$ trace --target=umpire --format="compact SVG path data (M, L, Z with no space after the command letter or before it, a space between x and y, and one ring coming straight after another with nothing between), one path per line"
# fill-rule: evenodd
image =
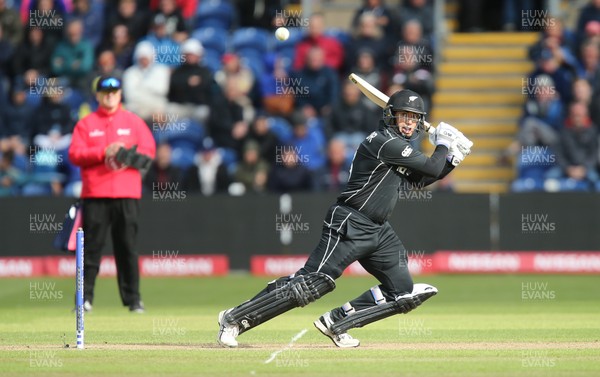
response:
M140 171L124 163L122 158L123 152L137 146L137 156L147 160L155 157L155 142L151 133L144 121L136 115L121 108L122 89L121 81L114 77L100 77L96 83L96 98L99 105L98 109L80 120L75 127L69 152L69 157L72 163L80 167L83 185L81 196L83 200L83 226L85 234L84 275L84 305L86 312L91 310L94 297L94 285L99 272L102 250L109 228L112 238L120 297L124 306L128 306L130 311L143 313L144 309L139 290L139 275L138 256L135 247L138 230L139 202L142 192L142 179Z
M458 130L442 122L430 140L437 148L430 157L413 148L409 142L417 137L423 128L425 111L422 98L413 91L403 90L393 94L388 102L378 129L363 140L355 153L346 190L339 195L336 203L330 207L325 219L319 244L310 255L304 267L289 277L283 277L272 282L252 299L236 307L220 312L218 320L220 327L217 339L220 344L227 347L236 347L238 335L293 308L309 304L335 288L335 281L352 262L357 261L372 275L381 282L347 303L326 313L314 322L315 327L339 347L357 347L361 343L346 332L350 329L360 327L399 313L407 313L438 292L435 287L425 284L413 284L408 268L407 251L388 222L402 189L409 187L424 187L446 175L465 158L457 147Z

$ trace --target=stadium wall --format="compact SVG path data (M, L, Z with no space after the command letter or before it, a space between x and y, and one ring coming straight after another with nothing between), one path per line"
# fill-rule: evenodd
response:
M425 191L414 197L401 199L390 221L400 236L410 255L421 255L443 250L470 251L600 251L600 194L510 194L502 195L433 193ZM224 196L152 200L151 198L142 200L142 214L138 244L140 254L154 257L164 255L228 255L228 268L250 270L252 255L304 255L310 252L318 241L324 216L328 207L336 198L331 194L298 194L285 199L274 195L236 197ZM1 257L32 256L60 256L65 254L52 248L52 240L62 225L63 215L73 200L66 198L29 197L0 199ZM112 247L108 239L104 254L109 255Z

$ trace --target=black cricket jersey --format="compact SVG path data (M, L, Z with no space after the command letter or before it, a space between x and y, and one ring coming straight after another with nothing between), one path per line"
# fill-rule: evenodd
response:
M363 213L376 223L382 224L389 218L399 197L400 191L406 182L421 188L447 175L454 168L446 159L448 148L442 145L438 146L430 158L412 147L407 140L388 127L381 121L378 130L370 134L361 144L355 153L351 167L347 189L338 196L337 202L355 209Z

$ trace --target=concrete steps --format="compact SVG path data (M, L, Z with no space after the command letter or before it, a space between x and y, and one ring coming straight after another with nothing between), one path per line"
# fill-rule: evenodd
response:
M429 119L434 124L442 121L452 124L475 142L472 153L452 175L455 188L459 192L487 192L502 193L508 190L509 184L515 175L514 169L499 164L499 156L514 140L518 127L517 122L522 113L522 107L526 97L522 92L523 82L534 67L527 57L527 47L539 38L537 33L450 33L442 50L442 60L438 66L436 81L437 90L433 98L433 110ZM424 151L433 151L427 141L424 145Z

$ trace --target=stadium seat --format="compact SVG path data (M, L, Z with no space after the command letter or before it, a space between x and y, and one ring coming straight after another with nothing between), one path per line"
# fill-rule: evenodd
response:
M269 48L269 34L266 30L257 28L240 28L234 32L230 39L230 46L232 50L238 53L243 50L254 50L259 54L263 54L267 52Z
M347 46L351 39L351 35L346 31L344 29L336 28L328 28L324 31L324 35L337 39L343 46Z
M201 42L205 50L212 50L219 53L220 56L226 51L227 45L227 31L224 29L210 27L197 28L192 34L191 37Z
M225 0L203 0L198 7L196 18L196 27L212 27L225 30L229 30L233 23L235 10L229 1Z
M199 149L201 145L205 134L205 130L203 125L188 118L184 118L177 122L177 127L172 127L172 129L160 131L160 134L154 137L159 142L167 142L172 145L182 141L187 145L188 144L195 150Z
M253 51L249 50L239 54L242 64L251 69L255 77L262 77L266 70L266 65L263 56L255 54Z
M221 54L217 51L210 49L205 49L204 55L202 59L202 63L211 70L212 70L214 74L216 72L220 70L222 66Z
M170 144L172 148L171 155L171 164L183 170L187 169L194 164L196 150L193 144L189 144L182 141L178 141Z

